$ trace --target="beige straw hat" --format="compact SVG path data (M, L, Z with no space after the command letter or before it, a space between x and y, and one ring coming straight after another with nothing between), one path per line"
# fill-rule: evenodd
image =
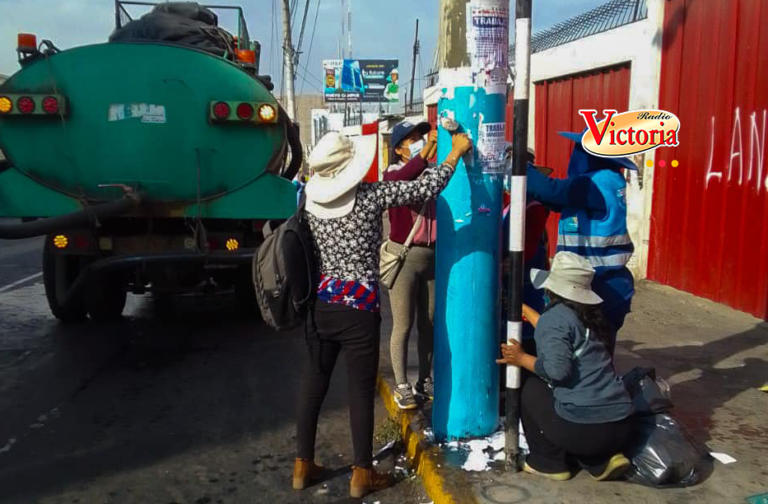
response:
M530 274L533 286L537 289L546 289L563 298L583 304L594 305L602 303L603 299L592 290L591 285L595 272L590 262L583 257L571 252L559 252L555 255L550 271L536 269L532 269Z
M308 160L309 170L313 174L305 188L307 211L320 218L326 219L341 217L351 212L354 206L358 186L369 170L376 152L376 135L365 135L352 138L337 132L330 132L323 137L314 148Z

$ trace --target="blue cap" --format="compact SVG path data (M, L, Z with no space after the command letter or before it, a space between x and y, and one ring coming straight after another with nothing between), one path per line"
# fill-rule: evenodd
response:
M595 156L600 157L609 163L618 165L618 167L633 170L637 170L637 166L631 161L625 157L618 157L604 158L601 156ZM581 142L584 135L588 129L585 129L582 133L572 132L559 132L560 135L572 141L577 143L577 146L583 149ZM588 155L594 155L587 152Z
M391 137L391 143L392 149L396 148L401 142L415 130L419 131L422 136L430 132L432 128L428 122L422 122L415 124L408 121L402 121L394 126Z

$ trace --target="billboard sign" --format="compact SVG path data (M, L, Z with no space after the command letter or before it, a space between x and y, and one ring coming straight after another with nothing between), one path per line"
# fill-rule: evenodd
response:
M326 103L358 102L361 100L368 103L395 103L399 101L399 60L323 60L324 96Z

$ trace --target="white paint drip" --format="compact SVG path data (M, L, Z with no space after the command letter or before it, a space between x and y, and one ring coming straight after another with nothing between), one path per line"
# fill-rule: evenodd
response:
M6 292L18 286L38 278L42 276L42 271L37 273L29 276L23 279L19 280L1 288L0 289L0 293Z
M462 467L465 471L476 472L485 472L491 469L490 464L494 461L501 461L505 460L505 433L503 429L496 432L491 436L481 439L472 440L465 443L461 443L453 442L448 444L449 448L453 445L468 452L467 458Z

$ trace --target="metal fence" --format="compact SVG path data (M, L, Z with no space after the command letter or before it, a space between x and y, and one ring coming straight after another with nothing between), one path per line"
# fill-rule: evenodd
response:
M531 52L536 53L583 38L648 18L648 11L647 0L611 0L610 2L561 23L558 23L549 29L533 34L531 42ZM515 45L510 47L510 65L514 69L515 55Z

